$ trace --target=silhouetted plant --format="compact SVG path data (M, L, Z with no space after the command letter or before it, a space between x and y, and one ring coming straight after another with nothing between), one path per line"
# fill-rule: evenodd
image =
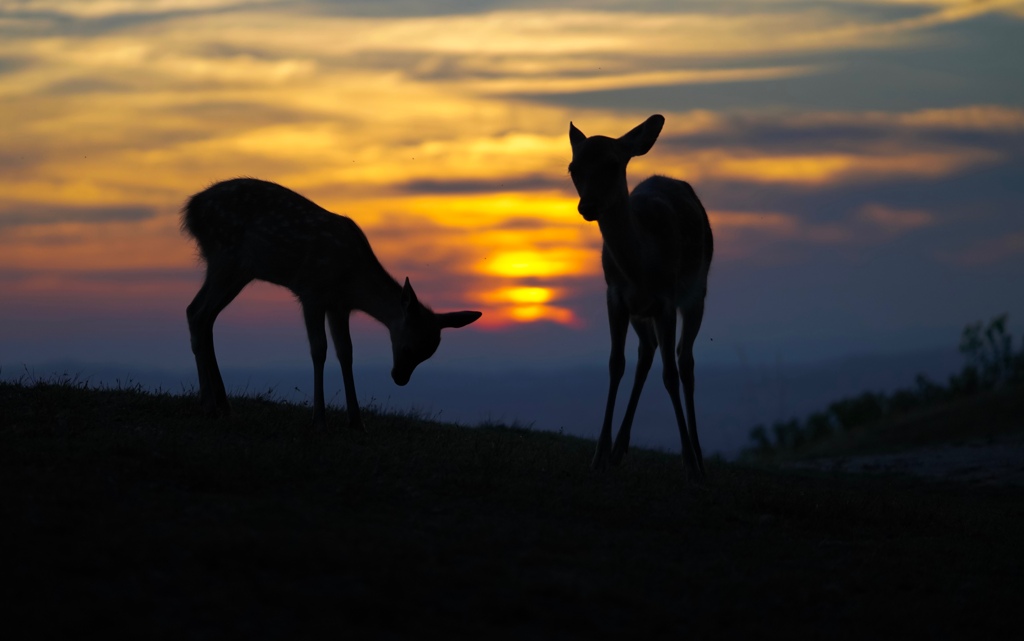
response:
M833 420L828 412L815 412L809 416L806 422L806 430L808 439L812 441L824 438L833 433Z
M978 368L972 365L968 365L963 368L960 373L950 377L946 397L955 398L970 396L987 387L979 373Z
M759 424L750 430L749 438L755 442L756 449L764 451L768 451L772 449L772 444L767 429L763 424Z
M947 391L941 386L933 382L926 376L922 374L918 374L915 378L915 382L917 389L916 393L921 404L925 405L943 400L947 397Z
M1022 354L1014 354L1012 337L1006 330L1008 315L1005 313L990 320L987 326L983 326L981 321L965 326L962 334L959 349L968 362L964 374L968 368L974 368L980 387L988 389L1009 381L1015 378L1015 369L1019 369Z
M888 400L887 407L887 412L895 414L901 414L909 412L921 406L921 399L919 395L912 391L903 389L905 390L899 390L893 393Z
M882 393L865 392L857 396L838 400L830 404L824 412L815 412L802 422L795 418L774 423L769 431L763 424L751 429L750 438L756 445L750 450L755 454L765 454L775 450L792 450L826 438L837 430L846 431L954 399L967 397L1008 384L1024 382L1024 339L1020 351L1014 352L1012 336L1007 332L1008 314L1004 313L991 319L987 325L979 321L966 326L961 335L959 350L967 362L961 371L951 376L945 386L935 383L923 374L917 374L914 388L898 390L889 395Z
M857 426L880 419L884 413L882 396L868 391L859 396L834 402L829 406L828 411L834 418L839 427L844 430L849 430Z
M775 436L776 444L786 448L792 449L797 448L803 445L806 439L801 429L799 419L793 418L787 421L779 421L773 424L772 431Z

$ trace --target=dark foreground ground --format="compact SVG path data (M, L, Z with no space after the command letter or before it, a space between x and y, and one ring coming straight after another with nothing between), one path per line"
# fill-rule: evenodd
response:
M417 638L435 634L480 638L706 638L710 637L889 638L1009 637L1016 631L1024 590L1024 488L1011 486L709 463L709 480L704 485L687 484L677 455L634 450L623 468L597 474L588 468L593 443L552 434L497 427L460 428L409 416L369 413L367 434L347 431L343 413L333 413L333 430L320 434L309 429L309 409L257 399L237 399L232 421L199 419L195 397L152 395L130 390L92 390L71 384L0 384L0 521L5 541L1 571L6 632L34 637L99 635L144 638L291 638L319 633L375 638Z

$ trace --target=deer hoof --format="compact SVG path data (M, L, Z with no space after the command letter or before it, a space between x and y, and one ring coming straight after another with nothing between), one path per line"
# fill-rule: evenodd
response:
M697 484L703 484L706 479L704 471L701 467L696 467L688 463L684 465L686 473L687 480L692 483Z
M612 450L609 463L612 467L617 466L621 464L628 450L625 448L619 448L617 447Z

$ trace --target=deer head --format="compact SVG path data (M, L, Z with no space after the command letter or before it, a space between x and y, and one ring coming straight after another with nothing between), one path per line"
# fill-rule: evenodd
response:
M599 135L588 137L571 123L569 133L572 155L569 171L579 197L578 211L586 221L598 221L603 211L613 206L620 206L628 196L628 187L625 168L632 157L644 155L650 150L661 132L665 119L660 115L652 115L643 123L617 139Z
M393 355L393 367L391 373L394 382L401 387L408 383L415 368L435 353L441 339L441 330L445 328L458 328L466 326L481 317L481 311L462 311L437 314L418 301L407 277L401 295L402 318L390 329Z

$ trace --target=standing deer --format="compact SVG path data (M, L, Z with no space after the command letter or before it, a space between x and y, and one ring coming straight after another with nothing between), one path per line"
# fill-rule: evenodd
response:
M695 418L693 345L702 322L708 275L713 251L712 233L706 211L691 186L685 182L657 175L647 178L629 193L625 170L631 157L645 155L652 147L664 126L664 116L654 115L618 139L585 135L570 122L571 163L568 168L579 197L578 211L586 221L597 221L603 238L602 263L607 285L607 305L611 335L610 382L604 418L593 463L596 469L618 464L629 449L630 432L637 404L657 347L661 347L664 383L673 405L681 439L683 460L691 477L703 479L704 471ZM612 448L611 431L616 394L625 368L624 349L629 323L639 337L639 351L634 383L622 424ZM683 326L678 346L675 332L678 312L682 314ZM683 413L679 392L680 377L686 399L686 418ZM678 356L678 369L672 353Z
M399 387L407 384L415 367L432 355L439 345L441 329L463 327L482 316L477 310L437 314L419 302L407 278L401 287L378 262L365 235L351 219L331 213L302 196L278 184L243 177L218 183L190 197L182 212L182 228L194 238L207 267L203 285L187 309L192 351L196 360L200 389L200 402L206 412L217 417L230 414L230 408L214 352L213 327L217 315L255 278L285 287L294 292L302 307L314 368L313 426L326 428L323 376L327 350L325 316L331 332L342 371L350 428L363 429L354 385L349 317L353 310L362 310L389 328L393 354L392 378Z

